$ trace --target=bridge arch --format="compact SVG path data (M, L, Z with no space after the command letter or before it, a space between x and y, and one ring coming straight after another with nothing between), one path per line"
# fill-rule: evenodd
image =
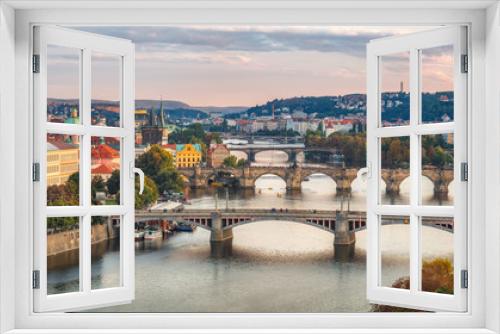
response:
M334 234L335 224L333 220L324 219L322 222L318 221L316 223L311 220L311 221L296 219L296 220L288 218L282 219L276 218L261 218L253 220L245 220L232 224L226 226L222 229L228 229L237 228L237 227L254 223L260 223L272 221L281 221L286 223L301 224L313 227L324 231L329 233Z
M301 178L301 189L309 189L313 192L325 194L326 193L336 193L337 184L335 180L332 176L327 173L318 171L316 172L304 173ZM318 182L322 184L320 186ZM317 190L320 189L320 191Z
M286 188L287 184L286 175L277 172L271 171L265 171L257 174L253 176L253 187L257 189L257 184L259 180L266 176L273 176L279 178L283 186L278 188L282 189L280 188ZM260 188L264 188L266 187L262 187Z
M290 159L290 154L288 151L277 149L270 148L268 149L264 149L256 150L254 153L254 160L255 162L259 162L258 160L263 158L263 155L267 154L272 153L273 157L273 160L277 159L276 158L275 155L277 154L279 159L279 155L282 155L282 158L278 160L280 161L272 161L272 162L277 163L285 163L289 161ZM263 162L267 163L267 160Z
M243 160L248 161L248 154L247 152L243 150L233 149L234 150L230 150L230 154L236 156L237 159L245 159Z

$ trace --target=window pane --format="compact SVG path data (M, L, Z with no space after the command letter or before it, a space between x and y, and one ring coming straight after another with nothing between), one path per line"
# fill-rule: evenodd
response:
M453 230L454 220L450 217L423 217L421 220L421 256L422 260L421 267L422 278L421 287L422 291L453 294L454 283L453 246Z
M120 286L120 217L110 216L95 216L91 218L91 236L92 244L91 248L92 252L91 260L92 262L91 266L92 270L91 288L95 289L116 287Z
M91 193L92 205L118 205L120 202L120 168L121 164L120 149L120 138L112 137L101 137L91 136L91 158L92 178Z
M451 46L445 46L421 50L421 109L421 119L422 123L432 123L453 121L454 117L454 97L453 74L454 61L453 56L453 47Z
M380 57L380 71L381 117L381 126L390 126L405 125L409 124L410 114L409 79L409 52L401 53Z
M47 47L47 121L51 122L77 124L80 123L80 64L81 49L78 49L49 45Z
M453 205L453 194L454 164L454 152L453 133L448 133L444 134L428 135L421 136L422 154L421 196L421 205Z
M410 221L408 216L381 216L380 239L381 282L380 286L408 289L410 288L410 281L409 277L410 273L410 227L409 223Z
M381 138L381 169L380 192L380 204L409 204L410 184L409 178L410 174L409 165L410 167L410 142L409 137L392 137L388 138Z
M92 125L120 127L120 116L121 82L121 60L119 56L110 55L106 54L93 52L92 55L92 116Z
M52 217L47 219L47 290L48 294L55 294L79 291L79 252L80 244L79 217Z
M79 144L81 138L77 135L47 134L47 206L64 206L79 205L80 201L79 190L80 150Z

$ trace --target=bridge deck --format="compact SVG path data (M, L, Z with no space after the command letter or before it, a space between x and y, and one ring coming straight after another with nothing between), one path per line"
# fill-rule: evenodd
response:
M327 210L299 210L295 209L287 210L251 209L233 209L226 211L224 210L218 211L224 229L228 229L237 226L254 222L271 220L280 221L286 221L306 224L321 228L335 234L337 211ZM210 229L212 225L212 214L214 210L203 209L199 210L186 210L179 212L143 211L136 212L136 221L167 220L182 220L191 222L205 228ZM366 212L359 211L348 213L347 218L349 226L348 230L354 232L367 229ZM434 217L432 218L425 218L422 222L423 225L443 230L449 232L453 232L453 218L443 217ZM409 224L408 217L402 216L391 216L390 218L386 217L382 220L382 225Z

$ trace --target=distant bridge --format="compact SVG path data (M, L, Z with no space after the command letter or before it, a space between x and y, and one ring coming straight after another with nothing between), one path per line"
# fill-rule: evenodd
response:
M243 152L246 154L248 162L256 162L255 158L258 153L266 151L278 151L285 152L288 157L288 162L293 163L297 162L297 156L299 153L310 152L324 152L333 154L337 154L339 153L338 149L334 148L324 147L306 147L304 143L288 143L266 144L253 143L243 144L234 144L228 143L226 145L229 150L233 152Z
M254 188L256 180L263 175L270 174L278 176L285 181L287 189L296 190L301 190L301 183L314 174L323 174L328 176L334 180L336 184L336 189L338 193L350 192L352 183L358 176L360 168L345 168L336 166L326 165L303 166L295 164L288 167L276 166L246 166L239 168L213 168L197 166L193 168L183 169L179 169L179 172L186 177L191 187L196 188L203 188L209 186L209 181L215 178L222 173L230 176L238 180L240 186L244 188ZM452 168L437 168L433 166L425 166L422 170L422 175L426 177L434 183L434 195L438 198L446 198L448 194L448 187L454 177L454 172ZM401 184L410 174L409 169L395 168L397 169L383 169L380 176L386 185L386 193L391 194L399 194Z

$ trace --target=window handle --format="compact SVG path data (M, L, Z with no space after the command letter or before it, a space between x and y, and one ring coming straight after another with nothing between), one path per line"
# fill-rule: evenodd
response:
M139 193L140 195L143 194L144 186L144 172L139 168L134 167L134 162L131 162L130 164L131 178L135 178L135 174L138 174L139 176Z

